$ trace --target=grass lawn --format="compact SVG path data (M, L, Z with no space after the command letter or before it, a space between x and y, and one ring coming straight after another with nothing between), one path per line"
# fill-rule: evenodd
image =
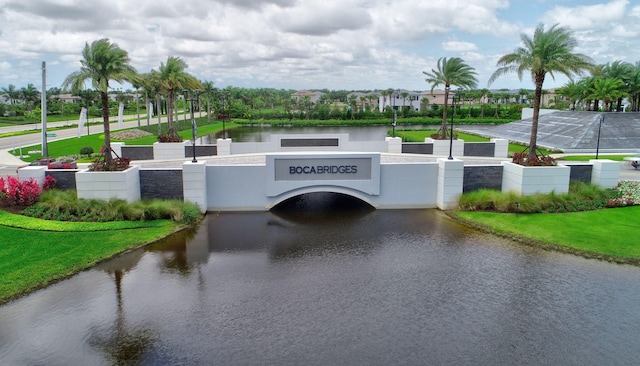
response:
M181 226L173 221L163 220L140 222L76 223L41 220L8 213L0 209L0 279L0 304L4 303L32 291L79 272L128 249L158 240L177 230Z
M603 258L625 263L640 264L640 225L636 219L640 216L640 205L627 207L570 213L552 214L510 214L483 212L455 212L454 214L464 220L479 224L496 234L526 238L546 244L556 249L590 257Z
M564 156L560 158L561 160L574 161L588 161L594 159L595 159L595 155L567 155L569 156ZM629 155L598 155L598 159L605 159L615 161L623 161L625 157L630 157L635 155L627 154Z
M58 157L79 154L81 148L87 146L91 146L95 152L99 152L104 143L104 134L95 134L91 135L83 135L79 138L72 138L48 142L48 151L50 157ZM198 135L202 136L208 134L214 133L222 130L222 122L206 124L206 117L203 117L198 123ZM156 135L123 141L128 145L151 145L158 140ZM185 140L190 140L192 135L190 123L188 126L182 122L179 127L186 128L178 132ZM41 144L21 148L25 155L28 151L41 150ZM23 158L24 161L31 162L43 156L38 153L33 153L27 158ZM238 127L235 123L227 122L226 128ZM166 132L166 122L162 127ZM112 142L117 142L122 140L112 139ZM19 155L19 150L15 150L15 155Z
M424 142L425 139L438 132L438 130L396 130L396 135L401 138L406 142ZM458 138L463 140L466 142L489 142L491 139L481 136L454 131L454 134L457 134ZM520 152L522 151L527 147L519 144L509 143L508 152ZM547 155L553 152L541 149L540 150L543 154Z

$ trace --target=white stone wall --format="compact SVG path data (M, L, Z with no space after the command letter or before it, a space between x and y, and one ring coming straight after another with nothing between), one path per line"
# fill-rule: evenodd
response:
M94 199L109 200L113 198L125 200L130 203L140 200L141 196L140 187L139 166L132 166L124 171L118 171L110 172L81 170L76 173L76 181L77 197L83 199Z

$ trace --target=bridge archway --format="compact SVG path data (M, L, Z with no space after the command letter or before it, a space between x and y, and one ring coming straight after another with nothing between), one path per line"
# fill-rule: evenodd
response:
M327 193L332 194L348 196L348 197L353 198L375 209L379 206L373 202L370 198L358 191L340 187L323 187L307 187L290 191L282 195L275 201L266 208L271 210L284 203L299 196L308 195Z

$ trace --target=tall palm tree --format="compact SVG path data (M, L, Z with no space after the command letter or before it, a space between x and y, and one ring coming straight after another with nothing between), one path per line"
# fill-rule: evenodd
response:
M105 162L111 163L111 148L109 118L109 100L108 93L110 81L122 82L134 80L137 71L130 64L130 60L127 52L106 38L94 41L90 46L87 42L82 52L81 69L68 75L62 85L62 89L70 89L81 90L83 85L87 80L91 80L93 86L100 94L102 105L102 112L104 129L105 151Z
M203 87L199 80L185 71L187 64L181 58L174 56L169 56L166 63L161 63L160 67L158 71L152 70L151 77L157 82L161 89L167 96L167 106L168 128L167 136L177 136L174 126L173 115L173 106L176 96L176 92L181 93L183 89L189 89L191 90L202 89Z
M448 59L444 57L438 60L437 65L437 69L432 69L431 72L422 71L428 77L424 80L431 85L431 92L433 92L434 88L441 85L445 87L445 94L442 125L439 135L441 140L448 138L447 125L447 105L449 97L450 86L456 86L463 89L471 89L476 87L478 82L476 76L477 74L472 67L468 65L460 58L456 57Z
M547 30L542 23L535 29L533 39L525 34L520 35L524 46L518 47L513 53L502 56L497 63L498 68L489 79L489 84L496 80L499 76L512 72L516 72L521 81L524 71L529 71L535 86L531 133L527 160L533 161L536 157L538 123L543 84L547 73L553 78L556 72L563 74L571 79L574 75L580 75L594 66L593 60L588 56L572 52L578 43L569 28L561 27L556 24Z

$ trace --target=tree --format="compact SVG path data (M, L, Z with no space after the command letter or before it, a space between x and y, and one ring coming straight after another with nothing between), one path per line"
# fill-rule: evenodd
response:
M207 122L210 122L211 108L211 98L213 97L214 93L214 82L205 80L206 81L202 82L203 88L203 94L206 96L207 100Z
M152 70L151 77L160 87L163 92L167 95L168 136L173 137L177 136L174 126L173 115L173 108L176 90L180 94L184 88L192 90L202 89L203 87L199 80L186 72L187 64L181 58L174 56L169 56L166 63L161 63L160 67L158 71Z
M444 57L438 60L437 65L437 69L432 69L431 72L422 71L428 77L424 80L431 85L431 93L433 93L434 88L440 85L445 86L445 95L443 113L442 126L439 133L439 138L444 139L448 138L447 128L447 103L448 103L450 87L455 86L465 89L475 88L477 84L476 73L473 68L468 65L460 58L456 57L448 59Z
M93 86L100 94L102 105L102 113L104 129L104 140L105 160L107 164L112 163L109 118L109 100L108 93L110 81L122 82L134 80L137 71L130 64L130 60L127 52L105 38L94 41L90 46L87 42L82 53L81 65L81 69L68 75L62 85L62 89L68 89L81 90L85 81L90 80Z
M622 80L613 78L600 78L595 80L591 89L590 92L591 97L595 100L603 100L605 110L611 112L613 109L613 102L622 98L622 96L626 94L624 90L625 86L624 82Z
M497 63L498 69L490 76L489 85L500 76L509 73L516 72L521 81L525 71L529 71L535 86L531 133L527 161L533 161L536 157L538 123L543 84L547 74L554 78L555 73L561 73L572 79L574 75L580 75L594 66L592 59L585 55L572 52L577 43L570 28L560 27L556 24L547 30L542 23L535 29L533 39L525 34L520 35L523 45L515 49L513 53L502 56Z
M629 83L633 76L634 67L632 64L618 60L617 60L612 63L608 63L602 67L606 78L621 80L623 87L621 88L626 90L624 92L629 91ZM618 95L617 102L616 111L618 112L622 111L622 100L626 93L623 93ZM610 106L608 111L612 111L612 106Z

